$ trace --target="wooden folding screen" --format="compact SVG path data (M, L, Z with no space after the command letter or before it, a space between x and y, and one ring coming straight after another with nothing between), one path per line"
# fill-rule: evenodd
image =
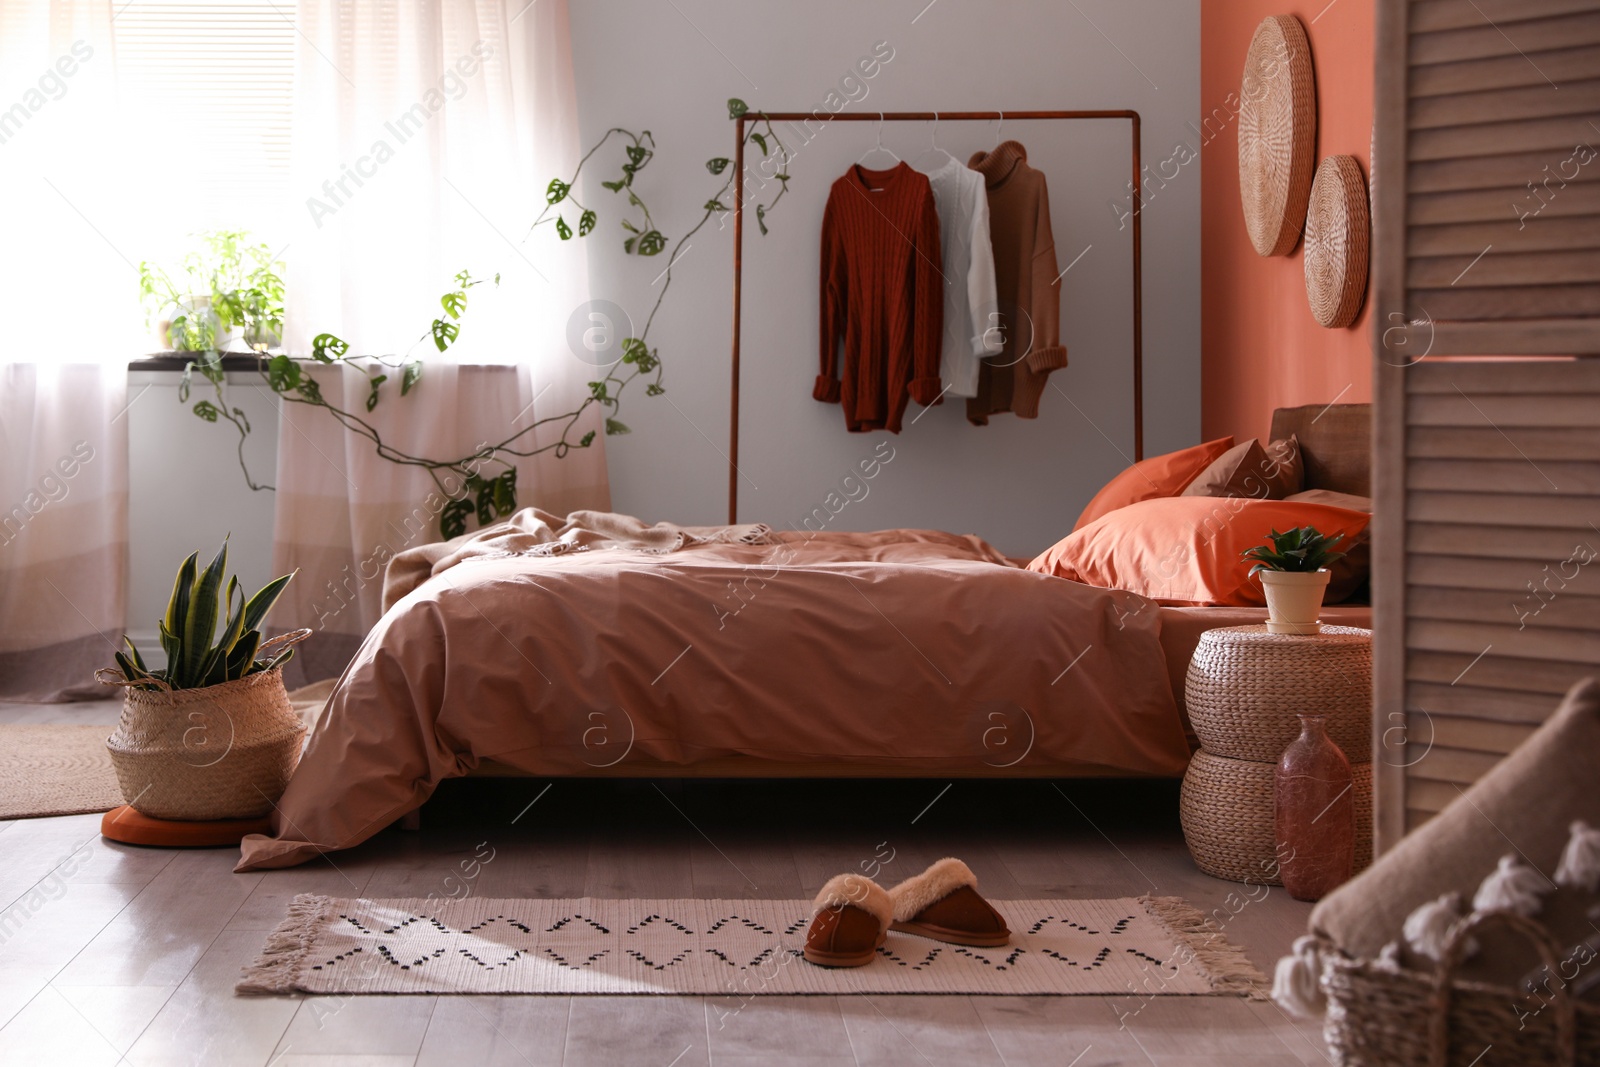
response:
M1600 361L1585 358L1600 354L1600 0L1379 0L1373 165L1374 232L1376 734L1378 745L1377 847L1383 849L1456 797L1548 716L1572 680L1600 672Z

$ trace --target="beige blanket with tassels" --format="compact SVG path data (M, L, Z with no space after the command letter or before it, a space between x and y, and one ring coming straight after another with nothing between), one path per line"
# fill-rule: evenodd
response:
M445 541L406 550L394 556L386 569L382 603L384 612L431 577L469 559L514 556L547 556L600 548L619 548L654 553L672 552L696 544L719 543L767 544L772 530L764 524L705 527L685 527L662 521L649 526L636 517L615 513L581 510L563 517L532 507L515 512L509 520Z

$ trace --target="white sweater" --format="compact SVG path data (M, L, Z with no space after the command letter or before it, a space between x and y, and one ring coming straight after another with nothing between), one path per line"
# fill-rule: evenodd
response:
M945 298L940 373L949 396L969 397L976 396L980 357L1002 351L1003 332L991 328L990 316L998 311L994 262L991 242L988 203L983 177L951 156L944 164L926 173L933 191L940 222Z

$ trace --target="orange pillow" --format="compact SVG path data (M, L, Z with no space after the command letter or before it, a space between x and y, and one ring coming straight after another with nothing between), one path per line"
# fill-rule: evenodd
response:
M1262 606L1265 602L1259 581L1248 576L1250 564L1240 556L1245 549L1264 542L1270 531L1309 525L1326 535L1343 534L1342 549L1363 531L1372 517L1365 513L1327 505L1276 500L1179 496L1141 501L1118 510L1069 535L1028 564L1028 569L1098 587L1128 590L1164 603L1242 606Z
M1076 522L1074 533L1110 512L1147 499L1176 496L1220 456L1234 446L1234 440L1231 436L1140 461L1117 475L1093 497Z

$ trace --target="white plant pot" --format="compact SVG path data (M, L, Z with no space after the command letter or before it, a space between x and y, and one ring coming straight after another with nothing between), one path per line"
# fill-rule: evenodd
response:
M1266 598L1269 615L1266 625L1269 633L1303 635L1316 634L1320 630L1318 619L1325 591L1331 577L1330 570L1322 569L1315 572L1294 572L1267 570L1258 572Z

